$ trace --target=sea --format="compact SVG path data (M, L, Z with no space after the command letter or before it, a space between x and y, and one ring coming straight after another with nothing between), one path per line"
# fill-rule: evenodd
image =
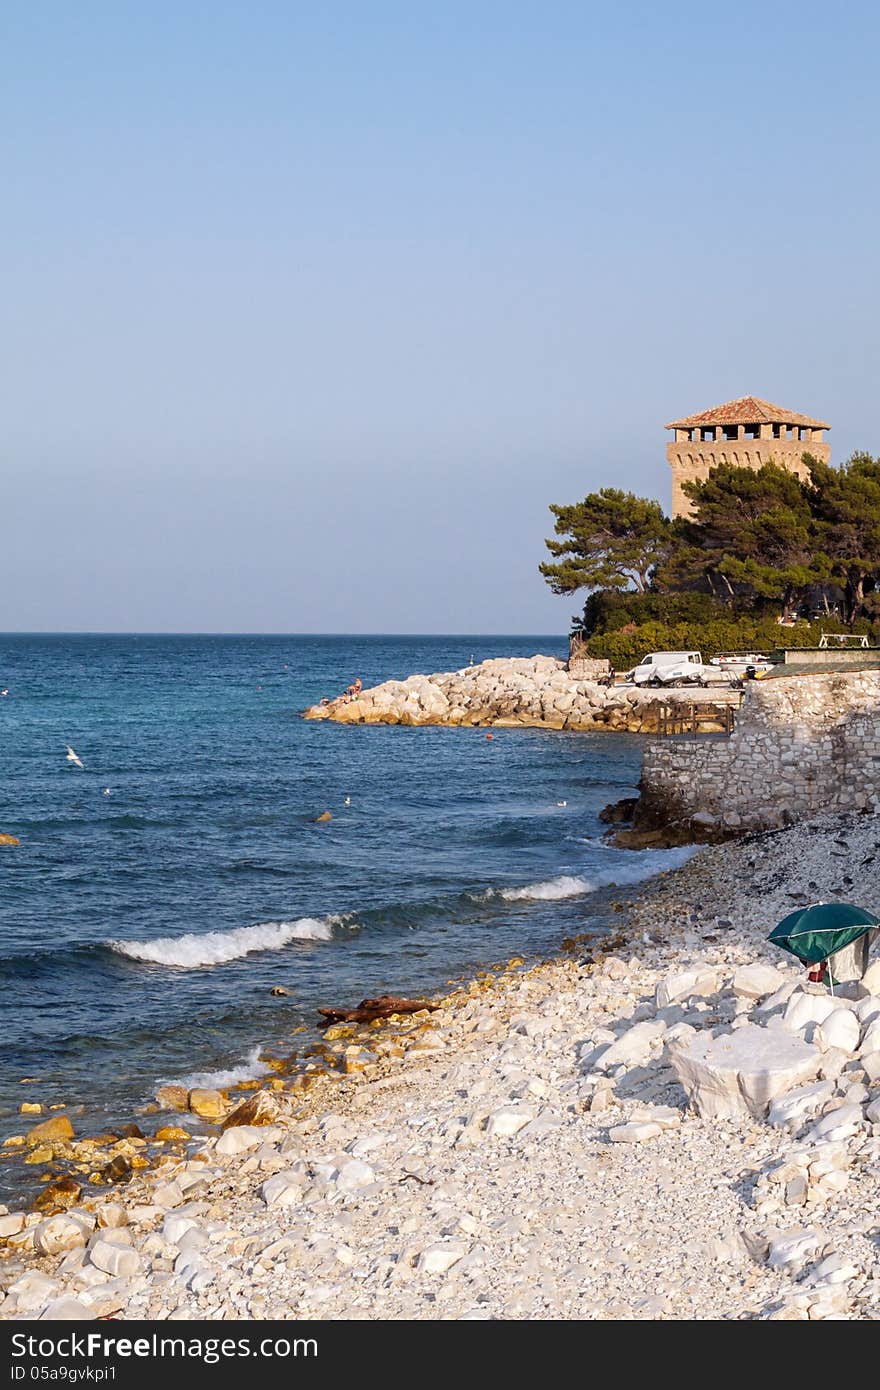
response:
M0 847L0 1139L25 1127L18 1110L23 1099L70 1106L80 1135L129 1121L162 1082L221 1087L268 1070L261 1057L303 1047L315 1033L318 1007L352 1007L367 995L427 995L517 953L533 958L555 951L566 936L606 931L621 892L686 858L688 850L628 852L604 844L599 812L609 802L636 791L642 740L631 735L495 729L355 727L303 720L304 707L339 693L358 676L365 686L419 672L454 670L491 657L566 653L560 637L14 635L0 636L0 830L20 838L18 847ZM9 1156L0 1160L0 1201L34 1180L34 1170Z

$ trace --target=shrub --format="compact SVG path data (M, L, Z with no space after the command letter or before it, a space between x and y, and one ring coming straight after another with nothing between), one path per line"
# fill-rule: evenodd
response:
M640 593L609 590L599 590L590 595L585 605L579 626L586 636L617 631L631 624L645 624L653 621L666 624L708 622L717 616L729 615L729 611L708 594L687 592L675 593Z
M619 671L631 669L647 652L667 650L699 650L706 661L723 652L744 651L769 652L781 648L818 646L821 633L838 629L830 622L798 623L793 627L784 627L769 619L727 617L701 622L670 622L650 621L596 634L586 642L589 656L606 659ZM873 643L880 639L880 626L863 621L853 625L853 632L866 632Z

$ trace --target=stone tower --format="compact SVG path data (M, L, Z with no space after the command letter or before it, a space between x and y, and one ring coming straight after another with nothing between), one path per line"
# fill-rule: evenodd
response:
M830 446L823 441L823 432L831 427L826 423L748 395L703 412L673 421L665 427L674 430L674 441L667 444L667 459L672 469L672 517L687 515L692 507L682 491L683 482L705 479L712 468L724 462L756 469L770 460L802 477L807 475L801 458L806 451L825 463L830 461Z

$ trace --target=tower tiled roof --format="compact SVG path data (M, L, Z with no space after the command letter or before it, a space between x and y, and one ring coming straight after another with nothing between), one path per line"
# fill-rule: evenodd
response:
M753 396L748 396L730 401L700 413L674 420L667 425L667 429L705 426L774 423L818 429L831 429L830 424L784 408Z

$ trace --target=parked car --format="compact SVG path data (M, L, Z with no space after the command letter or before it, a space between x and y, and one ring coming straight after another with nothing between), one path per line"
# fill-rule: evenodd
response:
M735 653L722 653L710 659L710 666L719 670L724 676L741 678L747 675L759 677L774 669L774 664L767 655L753 652L737 652Z
M704 685L714 674L709 666L704 665L700 651L679 651L675 652L655 652L647 654L629 675L636 686L650 685L655 686L678 687L690 684Z

